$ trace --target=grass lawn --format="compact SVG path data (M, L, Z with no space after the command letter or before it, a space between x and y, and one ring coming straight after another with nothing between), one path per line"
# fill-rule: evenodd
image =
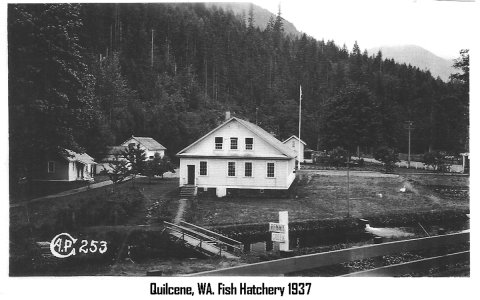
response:
M347 207L347 180L346 171L317 171L310 170L299 172L299 182L288 191L289 198L270 198L264 199L231 197L219 198L212 197L199 199L194 219L196 224L201 226L216 225L262 223L278 221L278 211L288 210L290 222L316 219L345 217L348 213L355 218L366 218L377 215L408 212L419 212L452 209L458 209L469 210L469 198L468 193L469 177L454 175L431 175L406 172L391 175L377 172L350 172L349 195L351 207ZM405 186L407 191L403 193L399 190ZM444 191L450 191L454 196L450 195ZM454 192L462 191L460 194Z

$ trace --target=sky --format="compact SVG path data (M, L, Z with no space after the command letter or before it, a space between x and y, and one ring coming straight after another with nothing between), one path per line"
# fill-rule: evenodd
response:
M252 2L276 14L280 2L282 15L285 19L294 24L298 30L319 40L334 40L336 44L341 46L345 44L350 51L356 40L362 50L380 46L393 45L406 45L413 44L424 48L441 57L449 59L458 57L461 48L471 49L477 21L479 3L471 2L420 0L345 0L333 1L319 0L315 1L297 0L253 0Z

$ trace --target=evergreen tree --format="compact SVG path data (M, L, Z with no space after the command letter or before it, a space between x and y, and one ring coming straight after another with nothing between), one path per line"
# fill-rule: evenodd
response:
M62 147L81 152L83 148L77 142L85 126L89 126L88 112L92 107L90 91L87 87L93 82L83 56L83 50L79 43L79 36L83 25L80 16L80 6L76 4L10 4L8 8L9 100L9 112L10 148L16 151L10 151L10 177L14 183L17 178L27 176L30 180L34 168L43 162L45 150Z
M122 156L126 162L126 166L128 170L128 175L132 175L132 187L135 187L136 176L141 173L145 170L145 165L146 155L144 150L140 148L140 144L135 145L129 145L127 149L122 152Z
M379 121L376 99L366 86L352 84L347 86L343 89L327 103L325 122L323 127L325 144L330 147L335 147L339 146L344 148L352 153L356 150L357 146L364 147L375 147L379 141L378 138L378 129Z

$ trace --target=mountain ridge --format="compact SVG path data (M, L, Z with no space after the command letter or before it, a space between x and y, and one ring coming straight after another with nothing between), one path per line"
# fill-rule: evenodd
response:
M416 45L409 44L407 45L381 46L368 49L367 50L370 55L374 54L378 54L378 50L382 52L382 57L392 59L399 63L409 64L423 70L429 70L433 77L440 77L443 81L448 82L451 74L457 72L453 66L453 59L446 59L438 56L424 48Z
M420 46L408 44L398 45L384 45L367 49L370 55L377 54L381 49L383 58L393 59L400 64L409 64L422 70L429 70L433 77L438 77L445 82L448 82L451 74L456 73L456 71L453 67L453 59L447 59L439 56ZM220 7L226 10L232 10L236 15L245 15L245 22L247 22L250 6L253 5L254 20L254 24L262 30L265 29L271 17L275 18L277 15L256 4L248 2L215 2L206 4L209 6L215 6ZM283 18L284 32L295 36L301 36L303 33L297 30L294 24Z
M205 3L209 8L213 6L220 7L226 10L232 10L234 14L240 15L245 14L245 22L247 22L250 8L250 5L253 5L253 9L254 25L258 27L262 30L266 28L271 17L275 18L276 14L256 4L249 2L209 2ZM295 25L291 22L283 18L283 22L284 32L287 34L291 34L299 37L302 33L296 29Z

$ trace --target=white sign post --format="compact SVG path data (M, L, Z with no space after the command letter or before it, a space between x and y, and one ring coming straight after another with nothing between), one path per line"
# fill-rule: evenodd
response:
M284 229L283 234L284 232L284 242L280 243L279 248L280 251L288 251L289 249L289 237L288 218L288 211L283 211L279 212L279 224L283 225Z
M269 231L272 232L272 242L279 242L279 248L281 256L285 257L289 257L293 255L293 251L289 251L289 239L288 216L288 211L280 211L279 214L279 223L269 223Z

